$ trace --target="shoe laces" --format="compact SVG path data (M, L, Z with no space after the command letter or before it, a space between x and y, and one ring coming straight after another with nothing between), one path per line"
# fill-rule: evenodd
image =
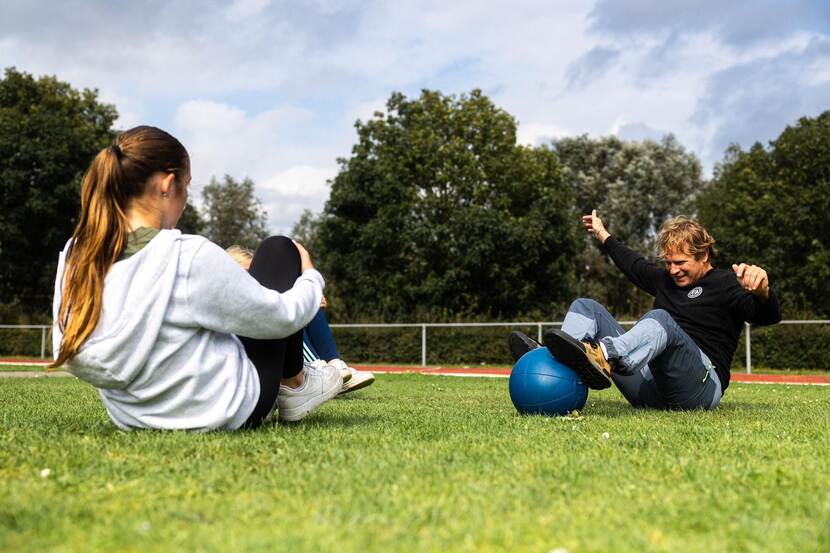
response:
M605 353L600 346L600 343L598 339L590 337L587 337L585 340L590 346L593 350L597 350L596 351L605 363L609 366L611 371L613 371L614 363L610 360L605 357Z
M592 349L596 349L600 347L599 342L596 338L592 337L587 337L584 341L588 343L591 347Z

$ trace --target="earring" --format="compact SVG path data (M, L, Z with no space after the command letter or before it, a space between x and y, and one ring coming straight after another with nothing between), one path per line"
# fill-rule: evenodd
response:
M162 195L162 197L166 199L168 197L168 193L167 192L163 192Z

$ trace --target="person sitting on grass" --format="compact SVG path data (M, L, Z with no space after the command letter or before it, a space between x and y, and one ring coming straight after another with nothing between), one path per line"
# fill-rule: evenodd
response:
M343 381L337 369L304 367L302 360L302 330L311 321L320 304L325 283L305 249L286 237L269 237L260 244L246 273L219 247L201 236L185 235L174 229L186 205L191 172L189 154L179 141L160 129L140 125L121 134L92 160L81 185L81 211L75 232L60 255L54 291L53 314L54 367L63 366L73 374L97 387L110 419L121 429L231 430L256 427L271 419L276 408L281 420L298 421L341 391Z
M754 265L734 264L731 271L712 267L715 241L700 223L681 216L667 221L659 232L658 243L664 267L653 265L610 235L595 209L592 213L581 218L586 230L600 242L602 248L632 283L656 298L653 307L627 333L603 306L591 299L577 299L571 304L561 329L545 332L544 342L552 355L575 371L590 389L604 389L614 383L632 406L660 409L714 409L729 385L732 360L744 322L769 326L781 320L779 303L770 286L766 271ZM508 339L514 358L539 345L527 336L515 331Z
M374 375L368 371L359 371L347 365L342 359L337 347L329 324L323 310L328 306L327 300L324 294L319 309L308 326L303 329L303 354L304 362L318 368L326 364L333 366L339 370L344 381L344 385L340 395L355 391L371 385L374 381ZM232 245L225 250L243 269L248 270L254 254L250 249L237 245Z

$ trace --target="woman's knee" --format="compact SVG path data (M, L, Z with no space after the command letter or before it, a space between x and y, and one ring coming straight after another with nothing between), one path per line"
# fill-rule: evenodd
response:
M262 241L255 252L248 272L262 285L278 291L283 292L291 288L301 272L301 261L299 251L292 240L283 236L272 236Z
M299 252L293 240L285 236L269 236L262 241L256 250L254 256L276 257L282 259L290 259L294 257L299 258Z

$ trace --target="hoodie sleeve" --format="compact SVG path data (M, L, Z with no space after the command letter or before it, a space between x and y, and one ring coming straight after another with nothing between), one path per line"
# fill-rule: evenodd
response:
M59 255L54 287L53 302L52 343L53 359L57 359L59 354L63 336L59 319L59 316L62 300L63 277L65 268L65 259L71 244L71 238L66 244L64 248Z
M210 330L259 339L285 338L305 327L319 310L324 282L322 275L314 269L306 270L295 282L292 288L282 293L263 287L243 269L223 250L209 241L205 241L196 251L187 274L187 300L195 321L200 326Z

